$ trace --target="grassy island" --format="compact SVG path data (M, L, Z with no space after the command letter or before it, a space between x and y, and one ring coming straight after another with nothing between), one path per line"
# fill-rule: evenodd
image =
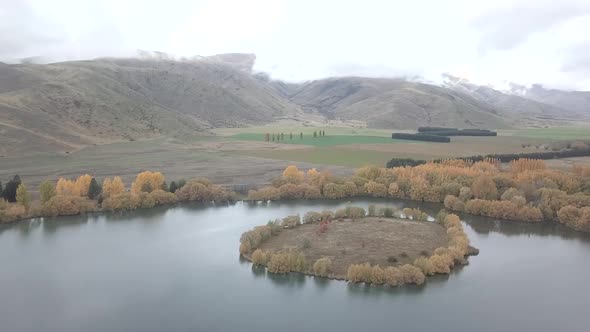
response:
M405 209L399 212L389 208L378 209L371 205L368 216L363 208L349 207L337 211L309 212L303 218L292 216L257 227L243 234L241 240L240 253L257 265L266 266L270 273L299 272L328 278L393 286L409 283L422 284L426 276L438 273L449 273L455 264L467 264L466 256L473 253L458 217L453 214L439 214L436 222L426 221L425 214L416 209Z

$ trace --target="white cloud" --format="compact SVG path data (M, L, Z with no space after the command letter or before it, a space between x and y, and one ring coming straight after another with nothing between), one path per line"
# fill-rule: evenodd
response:
M256 69L270 72L276 78L301 81L335 75L394 76L420 75L431 81L440 80L440 73L447 72L474 80L478 83L500 85L509 80L524 84L541 83L550 87L590 89L589 72L571 70L573 63L590 57L588 48L573 48L590 40L584 32L590 30L590 4L581 0L531 0L521 1L499 0L470 1L466 0L365 1L259 0L169 0L165 1L115 0L65 0L17 2L10 0L0 0L0 60L22 57L41 56L58 60L130 55L138 49L163 51L179 56L207 55L230 52L244 52L257 54Z

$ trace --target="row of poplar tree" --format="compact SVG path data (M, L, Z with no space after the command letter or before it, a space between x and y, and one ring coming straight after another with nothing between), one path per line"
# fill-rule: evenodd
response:
M286 136L290 139L288 140L293 140L294 136L292 132L287 135L283 133L265 133L264 138L266 142L284 141ZM313 132L313 136L314 138L319 137L325 137L325 133L324 129L319 131L315 131ZM298 138L303 139L303 134L301 131Z

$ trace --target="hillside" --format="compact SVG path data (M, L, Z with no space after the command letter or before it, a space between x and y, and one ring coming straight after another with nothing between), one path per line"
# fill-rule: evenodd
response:
M368 126L376 128L395 128L404 129L430 125L460 127L510 128L511 124L489 105L478 101L467 95L437 86L396 79L347 77L319 80L304 84L290 96L291 101L302 106L306 111L317 111L329 118L341 118L355 120L366 121Z
M245 67L248 63L237 61L235 57L217 57L194 61L119 59L105 59L59 63L44 65L0 65L0 137L4 143L0 149L0 155L20 151L45 151L58 150L67 151L83 145L121 140L132 140L160 136L178 136L202 133L213 127L232 127L266 123L277 117L299 112L299 108L278 95L274 89L254 78ZM229 60L240 63L241 68L234 67Z
M446 80L443 86L449 89L469 95L479 101L489 104L504 116L512 118L522 126L534 126L535 124L552 125L562 125L566 122L585 120L587 122L590 118L590 111L583 112L581 108L572 108L567 104L582 104L569 97L578 94L586 94L590 101L590 94L585 92L572 92L553 90L557 94L561 95L561 102L547 102L541 98L535 98L534 93L528 91L525 93L504 93L486 86L481 86L473 84L466 80L449 75L445 75Z
M371 128L396 129L414 129L419 126L474 127L496 129L565 125L589 121L590 114L587 110L588 92L571 92L534 88L521 93L505 93L449 76L446 84L439 86L398 79L347 77L329 78L303 83L290 83L274 80L264 73L252 73L256 57L252 54L227 54L179 60L160 52L142 52L139 59L102 59L45 64L0 65L0 155L74 151L88 145L162 137L172 137L182 141L186 136L208 134L211 128L263 125L282 119L292 119L302 123L318 124L330 119L344 125L348 122L365 124Z
M535 100L539 102L561 108L580 116L590 117L590 91L568 91L553 89L546 89L539 85L534 85L530 88L527 88L515 86L512 92L519 93L524 97L528 99Z

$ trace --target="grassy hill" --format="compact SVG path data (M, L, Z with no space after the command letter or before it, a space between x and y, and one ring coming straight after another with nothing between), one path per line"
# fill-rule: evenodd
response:
M68 62L44 65L0 65L0 138L4 143L0 149L0 154L36 150L41 151L62 150L66 151L85 145L122 140L132 140L162 136L178 136L198 134L216 127L234 127L266 123L277 117L298 113L299 108L276 93L272 87L262 83L244 70L235 68L224 61L186 61L121 59L99 59L101 60Z

